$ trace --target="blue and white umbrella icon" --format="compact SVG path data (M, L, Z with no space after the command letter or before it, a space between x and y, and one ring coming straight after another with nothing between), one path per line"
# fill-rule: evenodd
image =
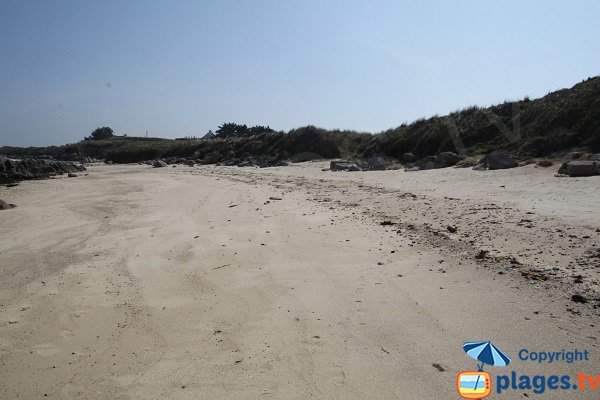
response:
M481 362L482 364L478 366L479 370L482 370L483 365L486 364L493 366L505 366L509 364L511 360L508 356L489 341L482 342L468 342L463 345L464 351L472 358Z
M505 366L510 363L511 359L499 349L489 341L482 342L466 342L463 346L464 351L471 357L481 362L481 365L478 365L478 370L483 372L483 365L486 364L494 366ZM478 374L474 387L476 388L480 377Z

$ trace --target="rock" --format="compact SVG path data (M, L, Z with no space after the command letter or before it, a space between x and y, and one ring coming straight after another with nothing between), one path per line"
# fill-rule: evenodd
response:
M464 157L448 151L449 152L443 152L437 155L435 160L437 163L445 165L450 166L456 165L459 161L463 161Z
M155 168L166 167L168 165L165 161L161 160L155 160L153 164L154 169Z
M579 159L582 155L582 153L580 152L567 152L563 157L563 159L568 160L575 160Z
M86 170L85 166L78 163L59 161L39 158L31 158L19 160L12 160L4 157L0 157L0 182L13 182L28 179L44 179L59 174L81 172Z
M479 260L482 260L487 258L489 254L489 251L487 250L482 249L476 254L475 258Z
M361 170L356 164L356 163L349 161L331 161L330 166L330 170L333 171L361 171Z
M486 165L483 163L478 163L474 165L472 169L478 171L482 171L486 170Z
M406 164L416 162L417 158L416 156L411 153L404 153L402 156L402 162Z
M497 151L493 151L482 158L478 163L484 163L488 169L492 170L513 168L518 166L518 163L507 155L503 153Z
M17 206L13 204L9 204L5 202L6 201L0 199L0 210L2 210L11 209L16 207Z
M355 161L356 166L362 171L367 171L371 168L369 168L369 164L366 161L362 160L359 160Z
M426 162L422 164L421 169L424 170L428 170L440 168L436 163L435 161L426 161Z
M573 302L578 303L584 304L588 302L588 301L584 296L579 294L576 294L572 296L571 299Z
M218 162L223 158L222 154L221 154L217 152L211 152L207 154L206 154L200 163L205 164L214 164Z
M78 175L73 173L68 173L67 177L68 176L70 178L74 177L78 177Z
M189 159L184 161L184 164L189 166L192 167L195 165L195 161L191 159Z
M435 163L436 157L434 156L428 156L421 159L417 160L414 164L418 166L420 170L435 169L436 167Z
M548 275L542 271L533 269L528 269L530 270L522 271L520 275L526 279L534 281L545 281L549 279Z
M457 228L455 226L449 225L447 227L448 232L452 233L456 233L457 232Z
M600 153L595 153L597 154L591 154L589 158L590 161L600 161Z
M366 160L367 165L369 170L386 170L386 163L383 157L371 157Z
M567 175L573 177L580 177L593 176L600 173L600 162L592 161L567 161L562 165L558 171L558 174L562 174Z
M404 170L406 172L413 172L418 171L420 170L419 166L418 166L414 164L410 164L406 166Z

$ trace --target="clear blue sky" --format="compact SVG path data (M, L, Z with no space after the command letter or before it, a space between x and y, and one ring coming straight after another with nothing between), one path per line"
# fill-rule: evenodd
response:
M0 0L0 145L47 145L78 141L99 126L109 126L121 134L172 137L200 135L224 122L263 124L281 130L312 124L323 127L376 132L425 116L444 113L473 104L485 105L525 96L538 97L600 73L600 1L326 1L170 1Z

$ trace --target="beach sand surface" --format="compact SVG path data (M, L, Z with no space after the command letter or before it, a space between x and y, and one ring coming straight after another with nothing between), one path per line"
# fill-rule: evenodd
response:
M400 171L338 173L322 170L328 163L312 162L287 167L263 169L209 166L152 168L145 165L91 165L86 176L25 182L16 187L0 188L0 198L18 207L0 212L0 399L456 399L456 373L476 369L477 362L462 352L463 342L491 340L514 360L508 367L486 367L493 377L515 371L520 375L571 375L600 373L599 329L600 231L600 178L556 178L556 169L531 166L502 171L451 169L407 173ZM590 361L546 363L519 360L520 349L532 351L589 350ZM546 392L547 398L597 399L591 391ZM494 386L492 398L515 399L538 396L531 390L508 390L498 395ZM572 295L582 295L587 304L572 302Z

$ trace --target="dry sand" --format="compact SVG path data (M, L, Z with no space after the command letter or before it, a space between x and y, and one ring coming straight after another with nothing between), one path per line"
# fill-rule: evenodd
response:
M600 178L554 178L555 170L531 167L485 172L451 169L406 173L400 171L341 173L320 171L327 164L318 162L271 169L205 167L91 166L88 176L21 183L17 188L0 188L0 197L18 208L0 211L0 399L282 399L456 399L455 373L475 368L476 363L461 351L464 341L491 340L514 358L509 368L487 367L492 374L571 374L600 372L598 301L599 297ZM571 364L542 365L517 359L521 348L540 351L590 350L590 361ZM491 398L516 399L536 395L530 390L494 394ZM597 399L595 392L570 391L569 399ZM583 294L588 304L573 303L572 294ZM566 398L559 392L546 394L544 398Z

